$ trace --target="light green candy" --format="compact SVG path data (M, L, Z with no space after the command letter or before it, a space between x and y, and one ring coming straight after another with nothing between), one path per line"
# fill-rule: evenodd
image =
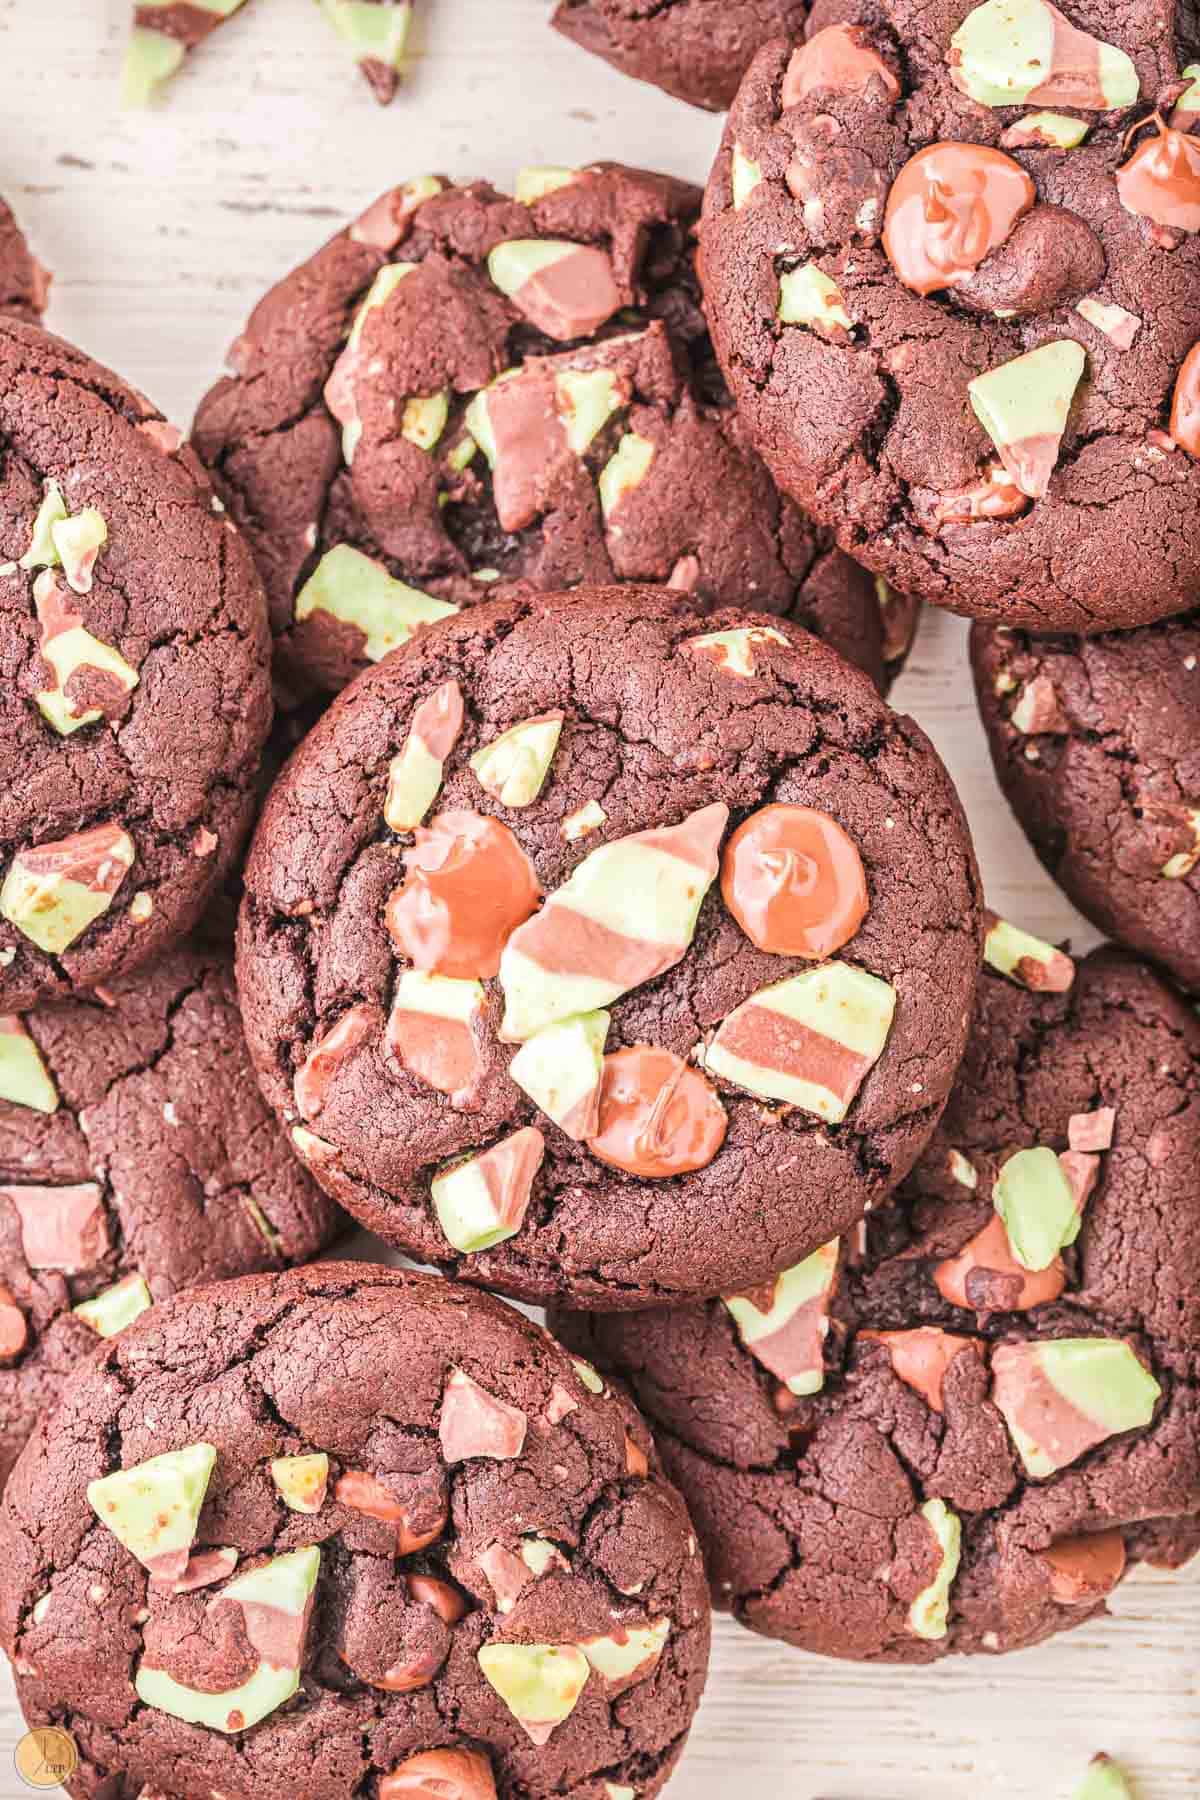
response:
M854 329L840 287L814 263L810 262L780 276L779 321L784 324L805 326L823 336L831 335L831 328L850 332Z
M654 443L634 432L627 432L621 439L617 449L600 474L598 484L601 509L607 522L621 503L648 475L656 454Z
M741 1340L756 1357L756 1345L780 1331L801 1308L828 1292L833 1287L838 1265L840 1240L835 1238L798 1264L775 1276L771 1302L765 1313L746 1295L730 1295L722 1302L735 1320ZM815 1394L824 1386L824 1368L818 1367L781 1377L790 1391L799 1396ZM763 1363L774 1372L772 1357Z
M131 33L123 65L121 98L126 108L141 108L150 104L160 90L182 65L186 52L183 44L161 32L136 26Z
M273 1483L288 1509L299 1513L311 1515L320 1511L323 1505L329 1470L329 1458L326 1453L318 1452L273 1459L270 1466Z
M35 692L34 698L44 717L63 737L104 716L99 708L88 707L76 712L65 691L71 676L82 667L109 673L127 693L139 686L140 676L113 647L96 638L81 625L58 634L41 647L41 657L54 670L57 686Z
M832 960L760 990L728 1016L703 1054L703 1066L711 1073L762 1097L801 1107L833 1124L842 1122L865 1075L884 1051L894 1017L897 995L892 985L851 964ZM735 1041L741 1014L751 1007L776 1015L775 1030L786 1043L790 1024L800 1027L796 1037L812 1032L863 1060L862 1072L832 1088L817 1080L752 1062L729 1047L727 1038Z
M550 194L574 183L579 177L579 171L566 166L528 166L518 172L515 185L515 197L520 204L531 205Z
M967 384L973 410L992 440L1008 472L1022 493L1036 500L1045 494L1054 462L1021 450L1022 446L1053 440L1056 452L1067 423L1074 394L1086 367L1086 350L1074 340L1060 338L984 373Z
M87 593L92 586L90 571L84 576L80 570L107 542L107 522L97 509L88 507L72 517L56 520L51 523L50 532L59 563L64 567L69 585L78 593Z
M0 888L0 914L47 954L62 954L112 903L115 894L74 880L57 869L45 874L30 870L22 861L20 853L13 860ZM122 863L126 872L135 859L135 846L127 833L119 831L109 853L109 860Z
M1097 1430L1094 1441L1149 1424L1162 1389L1156 1379L1147 1371L1127 1344L1117 1339L1079 1338L1048 1341L1033 1345L1005 1345L994 1352L993 1367L998 1379L1001 1358L1012 1364L1028 1360L1062 1398ZM1042 1443L1024 1428L997 1392L996 1399L1027 1472L1039 1480L1051 1475L1075 1458Z
M1056 1154L1047 1147L1019 1150L1003 1166L995 1183L993 1197L995 1208L1002 1218L1013 1253L1024 1268L1035 1272L1049 1268L1063 1248L1075 1242L1082 1224L1071 1185Z
M960 1518L940 1499L933 1499L920 1507L920 1514L931 1528L941 1548L941 1563L933 1582L914 1599L909 1612L909 1625L914 1634L929 1641L938 1641L947 1635L950 1591L960 1565L962 1532Z
M1090 129L1088 122L1072 116L1048 111L1040 111L1027 115L1019 120L1016 128L1021 134L1036 133L1051 144L1064 151L1078 147L1086 138Z
M593 1366L584 1359L573 1359L573 1366L580 1380L587 1389L594 1394L602 1396L606 1393L605 1384Z
M392 6L379 4L377 0L316 0L320 10L350 51L355 61L371 60L381 62L390 68L400 70L411 24L412 11L409 5Z
M94 1329L100 1337L107 1339L121 1332L146 1310L152 1308L153 1302L148 1285L140 1274L135 1273L73 1309L75 1313Z
M61 560L53 536L53 528L69 518L69 512L58 484L52 480L47 483L44 497L34 522L29 548L20 560L19 566L26 570L58 566Z
M280 1667L264 1659L244 1684L225 1692L209 1693L187 1687L162 1670L140 1665L135 1678L135 1691L144 1703L181 1720L227 1733L249 1729L291 1698L299 1690L300 1667ZM320 1549L306 1547L276 1558L229 1583L219 1594L220 1600L270 1608L301 1619L314 1591L320 1568Z
M606 1681L622 1681L639 1672L649 1673L649 1665L657 1661L668 1638L671 1627L669 1619L663 1618L649 1625L625 1627L620 1638L613 1636L599 1637L581 1642L579 1646L592 1669Z
M215 1446L202 1442L161 1454L88 1484L87 1499L100 1520L138 1561L150 1569L163 1556L191 1549L217 1454Z
M1189 87L1182 93L1173 110L1173 116L1181 114L1185 115L1200 112L1200 64L1193 63L1185 67L1182 71L1183 78L1189 81Z
M1074 981L1074 965L1070 958L1050 944L1006 920L996 918L986 934L983 958L990 967L1032 989L1060 992L1068 989ZM1030 964L1045 972L1033 980L1029 980Z
M577 243L566 240L545 239L517 240L503 242L494 248L488 258L488 273L495 286L508 297L512 297L542 270L578 252L580 247Z
M623 395L619 384L611 369L581 370L568 370L557 373L555 380L559 411L563 421L569 447L575 454L582 456L603 427L623 404Z
M761 165L745 155L739 146L735 145L732 153L731 166L731 181L734 210L739 211L745 207L762 181Z
M987 0L970 12L951 40L954 80L969 97L989 107L1018 105L1041 89L1041 97L1076 105L1072 68L1055 61L1056 11L1043 0ZM1132 61L1121 49L1092 38L1087 45L1087 61L1094 57L1094 75L1108 110L1132 105L1139 96L1139 81ZM1058 34L1061 43L1063 24L1075 38L1087 38L1088 34L1077 32L1059 14Z
M543 1028L525 1042L514 1057L508 1070L512 1079L547 1116L578 1142L585 1134L585 1121L575 1116L599 1090L603 1073L604 1048L610 1023L610 1013L602 1010L577 1015Z
M536 1745L545 1745L554 1729L571 1714L586 1684L591 1668L582 1651L574 1645L518 1644L488 1644L478 1652L478 1664L487 1681Z
M320 610L357 627L365 636L364 654L371 663L379 661L392 650L408 641L419 625L431 623L456 613L458 609L392 577L383 565L348 545L338 545L326 553L296 599L295 616L299 623Z
M563 722L561 716L550 715L519 722L477 751L470 759L470 766L481 786L505 806L518 809L533 803L540 793L555 757Z
M1106 1755L1100 1754L1094 1758L1074 1796L1074 1800L1135 1800L1134 1790L1125 1774L1118 1764Z
M449 393L444 390L429 396L418 396L407 401L402 415L401 434L404 438L426 452L432 452L440 439L447 423L449 412Z
M54 1114L60 1102L58 1092L35 1041L18 1019L11 1019L7 1024L0 1018L0 1099L45 1114Z

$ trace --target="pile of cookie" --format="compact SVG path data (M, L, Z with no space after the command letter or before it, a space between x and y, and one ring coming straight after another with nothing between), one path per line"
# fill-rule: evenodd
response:
M1200 704L1200 83L1170 0L1115 9L1042 0L837 0L771 5L565 3L559 25L629 71L730 115L708 190L615 163L525 169L513 192L426 175L387 192L259 301L185 440L138 392L40 326L49 280L0 213L0 746L0 1629L28 1719L71 1731L81 1796L646 1800L678 1763L707 1672L711 1598L750 1629L814 1653L896 1664L1020 1649L1094 1618L1135 1564L1177 1567L1200 1549ZM1002 785L1053 876L1115 943L1080 960L986 910L966 817L929 739L886 703L926 600L972 616L975 684ZM319 1258L354 1221L438 1275ZM1129 1791L1104 1757L1081 1793ZM491 1295L548 1307L549 1331Z

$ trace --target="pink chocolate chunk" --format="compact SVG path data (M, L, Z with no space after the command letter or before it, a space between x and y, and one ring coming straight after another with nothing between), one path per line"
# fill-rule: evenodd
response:
M0 1195L12 1204L20 1218L24 1258L31 1270L50 1270L68 1274L78 1274L96 1268L109 1248L108 1226L100 1187L94 1182L61 1187L8 1185L0 1188Z
M382 1016L377 1008L364 1002L350 1008L316 1044L297 1073L294 1082L294 1095L297 1108L304 1119L315 1118L324 1107L333 1081L339 1069L362 1045L382 1034Z
M527 1418L524 1412L508 1405L489 1393L461 1370L453 1368L444 1387L439 1432L444 1459L448 1463L456 1463L475 1456L509 1461L520 1455L526 1436Z
M566 342L591 335L622 307L622 296L616 284L609 256L596 248L581 246L535 272L512 296L513 304L536 326L555 341Z

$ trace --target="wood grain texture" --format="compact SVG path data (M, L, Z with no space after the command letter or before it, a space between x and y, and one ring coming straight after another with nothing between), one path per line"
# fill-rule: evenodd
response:
M507 183L521 164L619 158L703 179L720 123L618 76L546 30L549 0L435 0L417 29L417 70L392 108L377 109L308 0L259 0L196 55L163 107L147 117L122 117L115 102L127 9L123 0L0 0L0 183L56 277L51 324L120 370L185 426L255 297L382 188L428 168ZM725 1800L738 1793L775 1800L1068 1800L1090 1754L1106 1747L1138 1776L1140 1800L1179 1800L1200 1794L1200 1570L1174 1578L1138 1577L1119 1592L1114 1617L1036 1652L901 1674L827 1663L752 1638L723 1620L717 1633L712 1682L671 1800ZM929 616L895 700L919 718L950 765L970 814L992 904L1041 933L1088 946L1095 938L1041 873L995 787L970 693L961 622ZM0 1800L28 1793L12 1770L11 1748L21 1730L6 1674L0 1678Z

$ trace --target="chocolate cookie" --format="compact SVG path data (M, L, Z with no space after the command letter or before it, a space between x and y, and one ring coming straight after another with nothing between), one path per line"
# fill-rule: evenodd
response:
M1111 950L1080 963L996 920L966 1061L932 1144L890 1206L772 1283L671 1313L558 1320L567 1338L627 1377L653 1425L667 1471L685 1492L707 1552L716 1598L752 1629L825 1655L923 1663L954 1652L1006 1651L1035 1643L1094 1616L1133 1562L1181 1563L1200 1545L1200 1021L1148 967ZM996 971L1012 970L1037 986L1030 992Z
M251 821L258 755L269 724L268 642L262 592L248 550L219 507L200 464L145 399L79 351L23 322L0 318L0 659L6 672L0 707L0 1009L12 1011L91 987L147 960L185 935L231 868Z
M164 1790L181 1800L350 1800L350 1796L618 1800L656 1795L679 1758L707 1671L710 1608L699 1553L681 1500L659 1475L648 1431L630 1405L512 1308L433 1278L350 1263L214 1284L157 1309L112 1343L68 1383L59 1412L41 1425L9 1484L0 1525L0 1629L27 1718L69 1727L82 1759L68 1792L122 1800Z
M726 609L711 614L665 591L625 588L489 603L431 628L340 696L301 746L269 798L249 861L239 937L239 979L250 1045L266 1093L320 1182L390 1243L507 1293L618 1308L719 1291L744 1274L763 1279L854 1221L905 1173L931 1133L963 1049L980 949L975 863L956 795L924 735L884 706L865 677L796 626Z
M1200 615L1194 613L1125 633L1089 638L1042 638L976 626L972 636L972 655L978 699L999 780L1019 821L1048 870L1085 914L1116 940L1155 959L1191 990L1200 989L1200 629Z
M54 1402L66 1373L97 1344L182 1287L313 1257L334 1235L338 1215L295 1157L261 1100L245 1048L229 957L184 947L84 998L24 1015L0 1014L0 1486L41 1412Z
M244 0L163 0L133 0L131 32L122 72L122 103L131 108L150 104L179 69L192 51L245 4Z
M1200 67L1185 82L1174 54L1172 0L1132 0L1119 8L1075 0L1063 12L1046 0L817 0L805 44L772 43L755 58L732 111L707 194L703 236L707 304L717 350L749 432L782 487L836 531L841 545L901 589L974 616L1044 631L1095 632L1138 625L1194 605L1200 586L1200 254Z
M391 191L262 300L230 355L237 373L212 389L198 411L193 440L250 541L268 588L279 675L295 692L334 691L425 623L483 599L620 580L664 582L716 604L749 604L816 628L883 685L909 647L915 609L846 560L777 490L745 440L712 364L690 247L700 192L678 180L603 163L587 170L526 169L512 199L481 183L454 188L431 176Z
M0 198L0 312L36 323L46 309L52 276L31 254L23 234L10 208Z
M740 81L756 52L774 37L800 35L809 10L809 0L671 0L647 6L644 0L560 0L551 22L559 32L627 74L697 106L724 111L733 103Z

